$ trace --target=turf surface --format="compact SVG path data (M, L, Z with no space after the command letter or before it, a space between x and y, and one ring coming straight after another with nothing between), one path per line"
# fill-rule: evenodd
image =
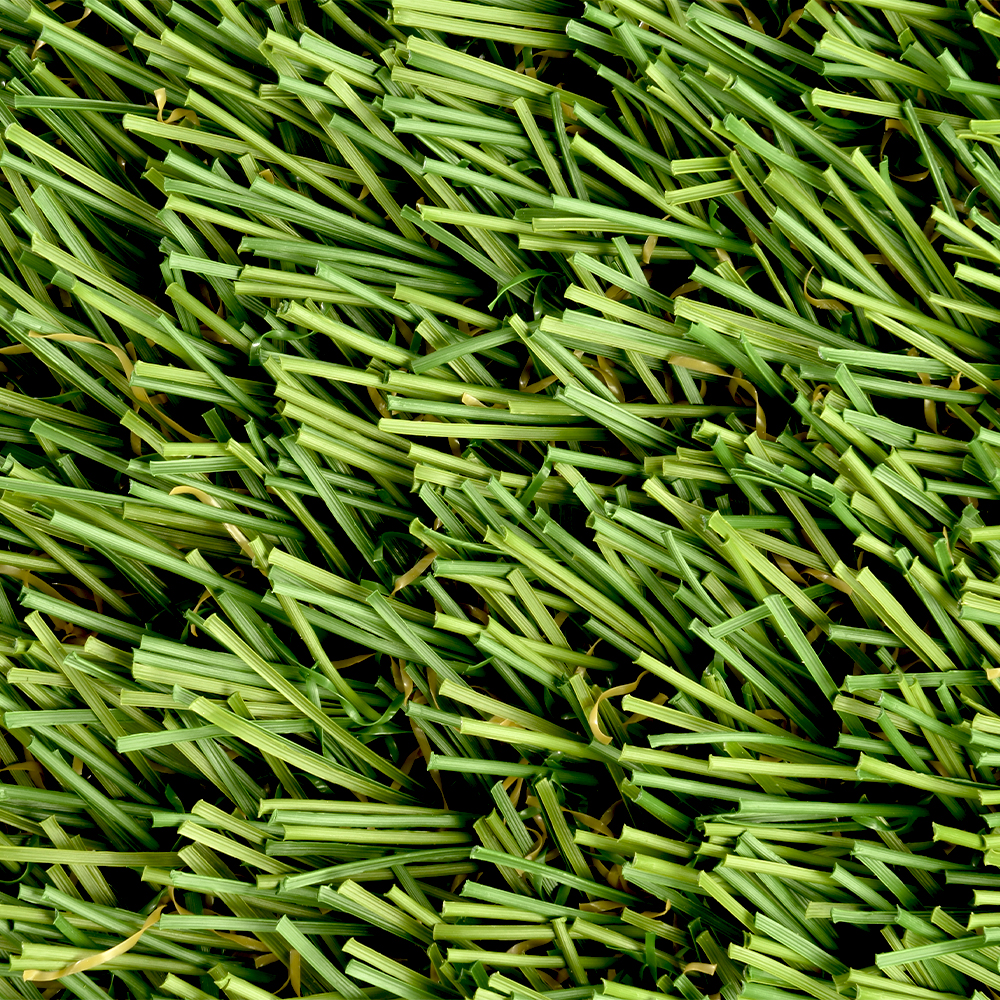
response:
M1000 992L1000 788L1000 344L999 10L983 2L752 3L368 0L91 0L87 6L0 0L0 357L6 369L0 393L0 998L315 1000L704 1000L988 1000Z

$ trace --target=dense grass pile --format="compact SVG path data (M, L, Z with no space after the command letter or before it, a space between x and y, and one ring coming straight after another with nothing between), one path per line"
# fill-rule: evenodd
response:
M89 0L88 7L0 0L0 329L2 333L0 555L0 997L378 1000L704 1000L955 1000L1000 992L1000 695L1000 277L1000 13L989 3L690 4L681 0L306 2Z

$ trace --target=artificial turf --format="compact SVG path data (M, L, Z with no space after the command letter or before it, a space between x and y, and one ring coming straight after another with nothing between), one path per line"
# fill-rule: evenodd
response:
M1000 13L988 0L765 3L670 0L394 0L88 0L88 5L0 1L0 712L0 999L359 1000L987 1000L1000 994L1000 594L1000 84Z

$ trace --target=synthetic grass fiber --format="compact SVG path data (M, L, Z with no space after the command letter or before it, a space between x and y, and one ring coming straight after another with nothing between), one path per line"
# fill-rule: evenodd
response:
M988 1000L1000 989L1000 486L1000 12L987 0L774 3L704 0L393 0L90 0L82 5L0 0L0 713L0 999L312 1000Z

